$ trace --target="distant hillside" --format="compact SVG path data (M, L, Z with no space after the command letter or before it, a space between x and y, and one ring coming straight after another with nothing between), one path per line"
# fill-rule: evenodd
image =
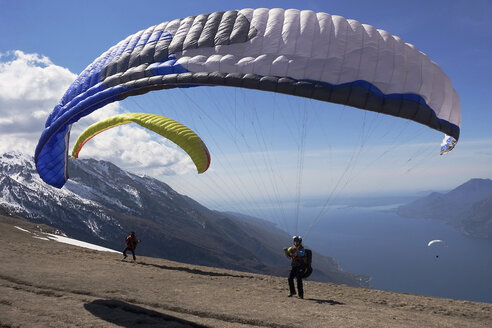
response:
M474 236L492 239L492 195L484 199L473 204L465 220L462 221L462 227L463 231L469 234Z
M31 156L15 153L8 153L0 156L0 203L10 211L37 223L50 225L77 239L115 249L124 249L124 239L129 231L135 230L138 238L142 240L137 249L137 254L163 258L179 262L276 275L286 275L290 262L283 256L282 248L290 244L291 237L271 224L257 218L249 218L238 214L222 213L208 209L189 197L179 194L163 182L149 177L141 177L127 172L108 162L89 159L69 161L70 179L62 189L53 188L40 180ZM315 271L310 279L320 281L342 283L354 286L367 286L368 277L344 272L333 258L315 254Z
M403 217L422 219L433 219L460 229L465 234L477 237L492 239L492 180L488 179L472 179L447 193L432 193L425 197L416 200L408 204L399 207L397 213Z

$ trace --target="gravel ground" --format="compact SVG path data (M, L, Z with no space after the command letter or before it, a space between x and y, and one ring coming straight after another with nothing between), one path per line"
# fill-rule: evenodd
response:
M44 236L36 225L23 220L0 216L0 261L0 327L314 327L492 327L492 304L422 296L307 281L305 283L305 299L287 298L287 281L283 278L191 265L153 258L137 256L137 261L123 260L120 254L93 250L37 238ZM30 232L19 230L15 226L22 227Z

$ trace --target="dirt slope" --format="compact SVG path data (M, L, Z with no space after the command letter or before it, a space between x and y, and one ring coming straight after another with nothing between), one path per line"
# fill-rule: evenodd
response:
M411 295L307 281L305 285L305 300L287 298L287 280L276 277L188 265L154 258L138 257L136 263L121 260L120 254L95 251L61 243L34 238L33 234L19 230L14 225L19 226L42 235L34 224L21 220L0 216L0 321L0 327L492 327L492 304Z

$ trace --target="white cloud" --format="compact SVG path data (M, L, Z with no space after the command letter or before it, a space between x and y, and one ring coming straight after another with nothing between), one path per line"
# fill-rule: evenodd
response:
M69 86L75 79L77 75L66 68L56 65L48 58L39 54L28 54L17 50L6 53L0 53L0 135L2 139L0 146L0 153L14 150L33 155L34 151L48 115L61 98ZM195 168L188 155L167 140L153 133L140 128L133 124L113 129L102 133L89 142L81 153L81 157L92 157L109 161L138 173L143 173L154 176L163 174L168 175L187 173ZM123 111L119 103L112 103L83 118L72 126L70 143L73 144L82 131L90 125L105 118L118 114Z
M33 155L36 143L43 128L45 120L51 110L59 100L70 83L74 80L76 75L72 73L67 69L53 64L48 58L37 54L26 54L19 50L0 54L0 131L2 139L0 146L0 152L5 152L11 150L17 150Z
M0 58L11 59L0 64L0 87L2 91L1 96L3 100L11 100L15 102L21 101L46 101L51 102L59 99L69 84L75 79L76 75L72 73L67 69L53 64L47 57L35 54L26 54L19 50L6 54L2 54Z

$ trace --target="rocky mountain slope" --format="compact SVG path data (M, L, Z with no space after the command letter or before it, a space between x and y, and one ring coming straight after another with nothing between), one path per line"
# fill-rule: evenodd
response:
M460 229L464 233L472 236L492 239L492 180L488 179L471 179L465 183L446 193L432 193L425 197L416 200L408 204L400 206L397 212L400 216L412 218L433 219Z
M255 218L249 218L233 213L222 213L210 210L186 196L179 194L163 182L149 177L141 177L127 172L108 162L92 160L74 160L69 162L70 179L62 189L54 188L43 183L37 174L31 156L15 153L8 153L0 156L0 204L33 222L52 226L77 239L115 249L124 249L123 241L129 231L134 230L142 241L137 249L137 254L158 257L186 263L276 275L285 275L290 262L282 255L282 248L289 245L291 237L268 222ZM367 286L368 277L343 271L335 260L315 253L315 269L311 279L340 283L356 286Z

